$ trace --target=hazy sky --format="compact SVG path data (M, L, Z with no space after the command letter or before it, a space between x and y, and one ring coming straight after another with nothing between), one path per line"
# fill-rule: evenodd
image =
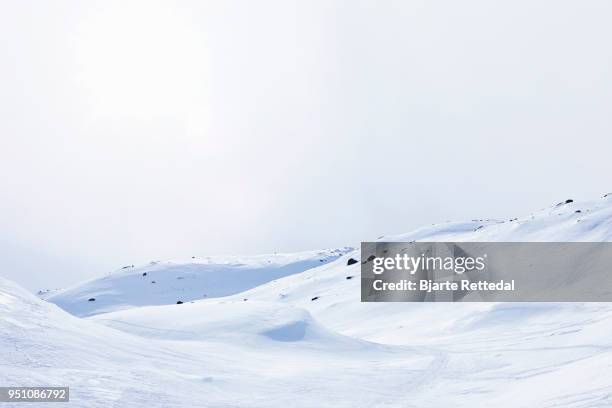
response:
M0 0L0 274L33 289L65 286L131 264L196 255L285 251L350 245L385 234L405 232L427 223L487 217L512 218L567 198L590 199L612 190L612 1L598 1L330 1L42 1Z

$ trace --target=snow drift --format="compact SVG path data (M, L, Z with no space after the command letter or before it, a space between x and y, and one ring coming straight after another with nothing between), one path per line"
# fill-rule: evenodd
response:
M342 251L285 256L285 261L272 257L239 262L234 259L191 267L192 263L161 263L127 270L53 294L48 299L75 315L36 298L9 282L0 279L0 381L7 385L71 385L72 407L126 406L221 407L237 406L266 407L358 406L421 407L457 406L542 407L600 407L612 405L612 337L612 305L591 303L494 304L490 303L441 304L359 303L359 263L350 265L349 258L359 259L359 253ZM584 203L562 202L525 217L505 220L478 220L429 226L408 234L381 238L390 241L609 241L612 237L612 196ZM143 278L163 281L160 292L144 290ZM308 258L307 268L290 268ZM176 304L177 297L183 294L184 304ZM258 278L239 285L252 274Z

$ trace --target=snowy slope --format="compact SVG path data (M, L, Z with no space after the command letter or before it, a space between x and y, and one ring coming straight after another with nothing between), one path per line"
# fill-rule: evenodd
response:
M303 310L277 304L207 301L212 307L202 309L196 304L144 307L134 317L139 324L122 324L130 330L120 331L97 323L105 314L89 320L74 317L55 306L40 300L8 281L0 278L0 383L4 386L42 385L71 387L71 401L67 407L242 407L308 407L329 405L354 408L356 400L372 407L389 400L398 382L415 381L420 374L426 372L437 357L428 352L399 347L387 347L339 335L320 326ZM379 385L362 372L377 377L389 376L394 380ZM0 405L19 407L24 403L8 404ZM154 320L160 325L153 328Z
M44 385L57 386L71 385L71 403L65 406L109 407L121 398L133 399L137 405L144 406L146 400L168 401L169 393L191 391L177 382L177 375L193 363L187 357L163 346L143 341L139 338L74 317L51 304L41 301L10 282L0 278L0 353L1 357L0 382L6 386ZM169 389L160 392L159 386ZM172 361L164 357L173 355ZM134 386L140 383L140 389ZM10 404L0 403L4 407Z
M261 301L273 301L290 303L304 308L325 325L348 335L386 343L405 344L407 340L426 339L433 335L439 336L447 332L454 332L457 321L463 317L472 315L475 311L491 308L491 304L467 304L455 305L435 304L431 305L392 303L360 303L360 264L346 265L349 258L361 259L358 249L330 264L260 286L240 294L244 298ZM482 242L533 241L612 241L612 195L598 200L580 203L574 202L557 204L524 217L505 221L485 220L476 220L468 222L452 222L425 227L408 234L380 237L384 241L478 241ZM413 330L415 322L422 323L418 331ZM352 321L349 316L359 316L359 322ZM525 308L522 313L530 313Z
M612 368L612 306L589 304L549 305L499 304L457 315L452 331L430 330L428 336L404 336L404 346L378 346L335 334L317 324L312 327L314 320L295 309L284 310L283 306L253 302L206 300L190 304L186 313L173 306L149 307L94 316L93 320L148 339L187 340L240 346L243 351L259 350L261 359L270 359L270 367L261 368L261 376L288 369L296 376L292 379L309 391L296 395L290 406L317 406L466 407L495 405L501 407L609 406L612 389L609 373ZM421 309L411 314L423 313L422 318L410 322L410 332L419 332L445 314L454 315L451 309ZM310 389L312 378L304 377L305 372L316 371L319 386L338 379L337 369L351 373L349 382L336 383L341 389ZM370 332L391 332L397 327L392 320L380 312L378 325L369 327ZM276 391L286 396L291 391L274 390L266 406L281 407L288 403L277 404ZM295 366L287 367L288 361L282 347L289 347L291 360L304 358ZM273 332L260 326L276 320L281 329ZM345 317L354 325L367 325L359 315ZM317 356L313 351L328 353L329 360L306 360ZM243 404L250 406L247 395L237 389ZM411 305L405 305L405 312L410 313ZM347 367L344 358L353 359ZM279 342L270 347L271 338ZM362 389L364 380L370 387ZM252 364L246 358L242 364Z
M82 283L67 289L43 294L43 298L78 316L87 316L139 306L172 304L207 298L214 298L236 294L240 297L251 297L271 301L295 302L298 296L300 306L319 310L330 301L337 302L341 299L352 304L358 301L359 280L345 278L359 275L359 263L347 268L336 268L351 257L359 260L359 251L349 254L350 248L341 249L243 257L210 257L182 262L156 262L135 268L129 267L105 277ZM379 238L385 241L548 241L612 241L612 195L601 199L589 202L561 202L525 217L506 220L475 220L467 222L451 222L425 227L406 234L386 236ZM295 286L300 281L301 294L297 295L296 289L286 290L283 285ZM310 298L328 293L314 305L310 305ZM256 287L252 292L240 293ZM336 263L330 264L343 255ZM286 279L278 280L288 276L294 276ZM367 306L373 309L379 306Z
M320 324L346 336L416 349L429 352L435 359L424 378L410 392L415 406L441 406L442 402L459 406L479 405L484 401L502 406L604 406L612 391L612 383L605 375L612 367L612 340L608 337L612 329L612 306L597 304L382 304L359 303L359 264L347 265L348 258L360 259L357 250L329 264L265 284L221 301L248 305L266 302L296 306L305 310ZM584 241L607 240L611 237L612 200L607 198L587 203L563 203L537 212L524 218L504 222L475 220L467 223L450 223L424 228L410 234L381 238L385 240L512 241ZM149 336L138 327L144 326L152 330L161 330L173 318L148 308L96 316L98 321L129 332ZM210 301L200 301L190 306L205 316L220 306ZM182 322L177 324L181 330L207 332L205 328ZM391 406L401 405L399 398L392 401ZM210 332L227 333L214 327ZM206 334L208 339L220 334ZM574 380L565 379L569 374Z
M187 262L152 262L147 265L136 267L128 266L110 275L79 284L70 288L54 292L43 293L42 297L77 316L87 316L111 311L131 308L137 306L175 304L179 301L185 302L197 299L219 297L238 293L278 278L298 273L311 268L331 262L350 250L350 247L332 250L310 251L291 254L279 254L248 256L221 256L192 259Z
M465 407L484 406L513 407L612 407L612 305L595 303L527 304L464 303L460 304L360 303L359 264L347 265L348 258L359 259L359 251L352 251L315 267L273 279L267 273L263 283L235 294L230 274L208 270L225 297L201 299L178 305L156 294L125 290L139 284L144 269L123 271L115 277L92 281L60 293L69 309L101 285L109 300L102 309L76 310L75 314L92 315L82 320L30 295L0 279L0 355L9 357L0 363L9 368L0 370L0 382L7 384L70 384L75 392L74 407L123 406L118 399L127 398L134 407L167 406L248 407ZM523 218L502 221L484 220L429 226L407 234L386 237L382 240L463 241L607 241L612 239L612 196L591 202L554 205ZM245 271L241 265L232 265L242 273L261 271L250 260ZM170 264L146 272L163 272ZM169 282L177 273L169 273Z
M569 199L535 212L525 217L505 220L473 220L469 222L459 222L440 224L421 228L410 233L384 237L383 241L465 241L498 242L599 242L612 241L612 194L608 194L597 200L578 202Z

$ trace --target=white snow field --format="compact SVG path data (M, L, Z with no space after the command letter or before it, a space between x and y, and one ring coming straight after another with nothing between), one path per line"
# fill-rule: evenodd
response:
M279 278L300 272L335 260L340 256L352 250L351 247L331 250L309 251L291 254L281 254L250 256L216 256L190 259L189 262L153 261L146 265L137 267L126 266L116 272L104 277L88 281L63 290L43 292L41 297L78 316L83 316L147 305L174 304L178 301L184 302L199 299L225 296L243 291Z
M458 303L360 303L359 263L347 267L348 258L359 259L359 251L336 250L320 253L219 260L209 262L161 263L127 270L50 295L47 302L0 278L0 385L25 385L71 386L71 402L60 406L86 407L612 407L612 304L598 303ZM612 241L612 195L592 202L554 205L524 218L501 221L485 220L429 226L408 234L386 237L382 240L463 241ZM279 271L280 266L297 263L306 258L313 260L307 267ZM22 402L15 407L36 406Z

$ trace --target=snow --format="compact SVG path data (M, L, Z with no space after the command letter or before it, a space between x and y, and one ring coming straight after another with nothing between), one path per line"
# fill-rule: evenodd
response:
M479 406L516 407L612 407L612 305L600 303L466 303L460 304L360 303L359 263L347 266L348 258L359 259L359 251L334 250L290 255L165 262L128 269L51 294L43 294L49 301L39 299L9 281L0 280L0 382L4 385L71 385L71 403L66 406L83 407L133 406L212 407L356 407L468 407ZM589 202L560 204L511 221L479 220L430 226L407 234L388 236L381 240L462 241L609 241L612 237L612 196ZM158 291L149 291L145 282L151 278L159 282ZM186 303L174 304L180 294Z
M91 319L81 319L70 315L51 304L38 299L6 280L0 280L0 293L16 300L0 307L0 352L2 356L0 382L8 387L40 384L60 386L68 384L71 388L71 406L82 407L132 406L215 407L248 406L258 407L287 406L309 407L323 395L330 402L342 407L354 406L354 397L361 394L361 402L374 404L392 390L393 383L379 388L364 372L379 376L390 374L397 378L403 371L403 365L410 366L411 377L428 367L433 358L426 353L399 353L394 349L339 335L321 327L309 317L307 312L288 306L239 302L225 305L217 300L204 301L212 307L202 309L196 304L144 307L139 318L142 328L134 324L124 331L98 324L110 320L99 315ZM131 311L122 311L109 314L111 321L125 313L129 316ZM153 330L156 319L161 329ZM404 364L396 367L398 359Z
M215 298L238 293L270 281L328 263L351 250L350 247L331 250L310 251L291 254L279 254L248 256L217 256L198 259L194 258L186 262L172 261L153 261L146 265L136 267L127 266L108 276L81 283L67 289L53 292L40 291L43 298L78 316L88 316L112 311L132 308L138 306L172 304L206 298Z

